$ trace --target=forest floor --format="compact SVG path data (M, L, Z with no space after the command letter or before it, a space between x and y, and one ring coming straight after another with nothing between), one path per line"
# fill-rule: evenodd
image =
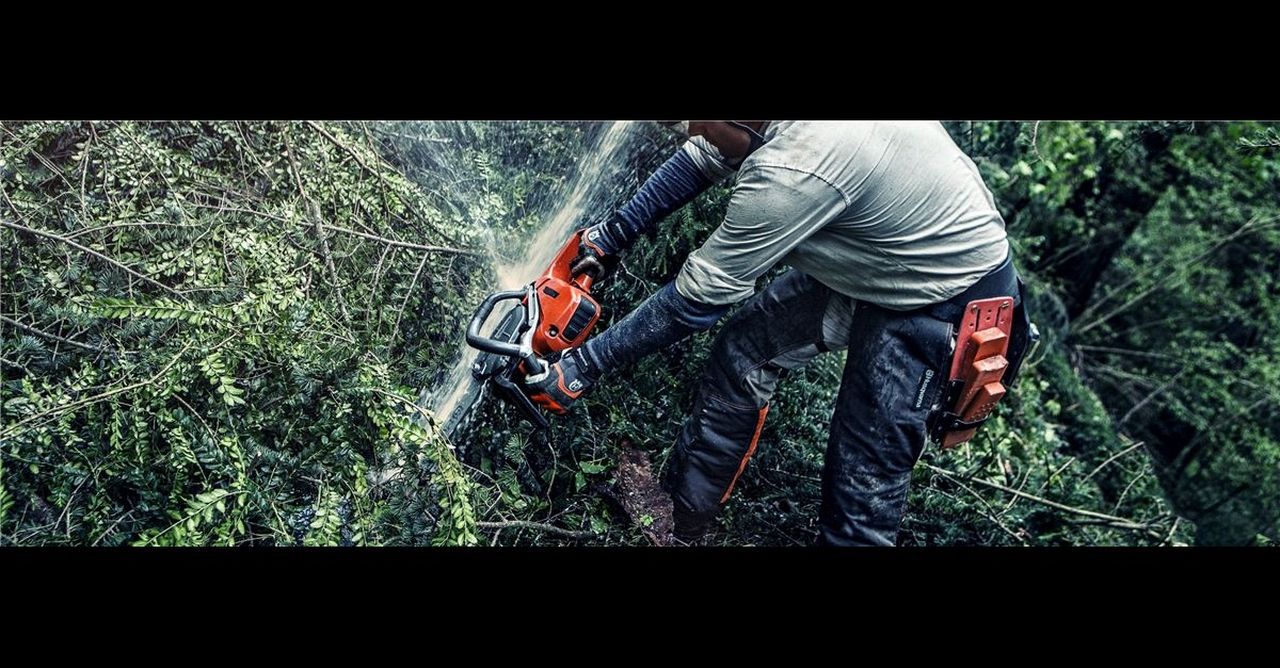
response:
M673 507L671 498L661 487L652 469L647 453L626 439L620 444L615 486L615 496L630 519L653 544L662 546L669 544L673 525L672 513Z

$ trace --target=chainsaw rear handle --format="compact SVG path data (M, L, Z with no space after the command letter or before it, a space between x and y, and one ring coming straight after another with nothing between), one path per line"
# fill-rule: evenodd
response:
M509 300L519 300L531 295L527 289L496 292L485 299L478 308L467 328L466 337L468 343L473 347L486 352L525 360L528 369L543 370L544 366L531 349L520 345L488 338L481 335L481 328L499 302Z
M594 282L598 281L599 277L607 274L606 270L597 258L594 267L584 267L580 269L578 273L571 275L572 281L585 291L590 292L591 287Z
M593 285L611 273L610 268L606 263L610 257L597 252L582 239L586 230L577 230L569 238L553 260L544 276L556 277L576 285L584 291L590 292ZM574 267L584 260L592 268L580 267L576 273ZM616 257L612 260L616 262Z

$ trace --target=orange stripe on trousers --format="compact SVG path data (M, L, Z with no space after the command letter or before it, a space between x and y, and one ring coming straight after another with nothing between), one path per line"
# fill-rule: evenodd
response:
M738 469L721 499L719 503L725 503L729 498L736 483L744 471L749 460L754 453L770 406L767 403L759 412L758 420L749 446L740 463Z

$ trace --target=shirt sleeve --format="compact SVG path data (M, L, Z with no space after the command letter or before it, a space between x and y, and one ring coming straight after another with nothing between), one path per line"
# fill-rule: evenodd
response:
M676 279L676 288L683 297L705 304L729 304L750 296L754 291L755 281L801 243L840 214L848 206L842 193L823 179L810 173L780 166L758 165L743 173L730 199L724 220L701 247L690 254Z
M726 161L717 148L701 136L693 136L680 148L694 163L702 174L713 183L721 183L737 171L728 165Z

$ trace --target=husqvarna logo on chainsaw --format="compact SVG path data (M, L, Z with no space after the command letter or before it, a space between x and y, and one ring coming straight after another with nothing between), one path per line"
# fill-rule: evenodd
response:
M581 379L574 379L569 385L569 390L573 392L577 392L581 390L583 386Z

